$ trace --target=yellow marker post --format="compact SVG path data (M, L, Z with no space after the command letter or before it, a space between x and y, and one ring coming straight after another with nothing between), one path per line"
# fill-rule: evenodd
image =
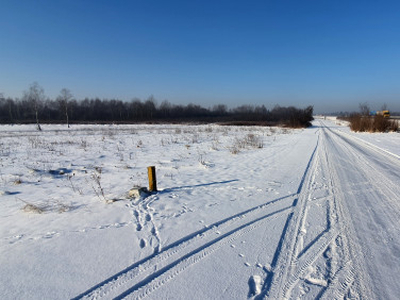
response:
M157 187L156 176L155 166L149 166L148 169L149 188L150 193L151 192L155 192L157 191Z

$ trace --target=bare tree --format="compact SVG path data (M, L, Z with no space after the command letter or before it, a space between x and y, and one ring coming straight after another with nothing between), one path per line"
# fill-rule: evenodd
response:
M228 109L226 105L222 104L217 104L219 105L214 105L212 111L218 115L225 115L227 113Z
M164 100L161 104L159 108L159 110L161 114L162 117L166 118L170 116L172 108L173 108L172 104L167 100Z
M369 116L370 112L370 108L368 102L363 102L365 103L360 103L359 106L360 111L361 115L365 116Z
M68 103L73 97L72 93L68 89L64 88L60 91L60 94L57 99L60 104L62 110L66 111L65 112L67 124L67 127L70 128L69 122L68 107Z
M381 108L382 111L387 110L387 105L388 104L384 103Z
M144 112L147 117L147 118L152 119L155 115L157 109L156 108L156 102L155 98L152 95L145 101L144 106Z
M37 129L37 130L41 131L42 130L40 125L38 116L39 112L39 108L42 103L43 102L45 97L44 94L44 89L36 82L35 82L30 86L29 90L24 92L24 94L23 98L29 102L33 107L35 114Z

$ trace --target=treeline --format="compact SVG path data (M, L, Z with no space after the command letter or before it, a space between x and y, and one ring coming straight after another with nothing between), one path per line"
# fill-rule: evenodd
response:
M254 124L265 125L280 125L292 127L305 127L310 126L313 119L313 106L304 109L276 106L270 111L264 106L243 105L229 110L226 105L216 105L210 108L205 108L195 104L181 105L175 105L165 100L158 106L153 96L146 100L134 99L129 102L111 99L90 99L76 100L68 90L63 89L57 99L45 99L42 88L34 83L21 99L16 99L0 97L0 123L36 123L40 130L40 123L94 123L141 123L145 122L149 123L166 122L170 123L187 122L205 123L216 122L241 125L250 125Z

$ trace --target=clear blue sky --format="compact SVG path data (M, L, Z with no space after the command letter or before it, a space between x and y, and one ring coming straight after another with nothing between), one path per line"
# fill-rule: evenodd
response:
M40 0L0 0L0 91L4 96L19 97L35 80L44 88L46 96L54 99L62 88L68 88L78 100L86 97L115 98L127 101L135 97L145 100L152 94L160 104L164 99L176 104L194 103L207 107L221 103L232 107L243 104L265 105L271 109L276 103L282 106L293 105L300 107L313 104L316 112L357 110L360 102L369 102L371 109L380 109L385 102L389 109L400 111L400 1L325 0L305 1L266 0L262 1L207 1L164 1L142 0L138 1Z

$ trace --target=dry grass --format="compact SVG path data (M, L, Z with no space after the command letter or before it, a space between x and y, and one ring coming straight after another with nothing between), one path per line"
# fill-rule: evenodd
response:
M25 212L28 213L41 214L47 212L52 212L63 213L71 210L72 206L61 202L59 201L50 201L35 203L20 199L16 199L24 203L24 205L21 209Z
M13 183L14 185L18 185L22 184L22 182L21 178L16 178L18 179L15 179Z
M93 187L92 188L98 198L103 201L107 201L101 181L102 169L101 167L96 167L95 166L94 171L91 176L95 184L91 186Z
M260 149L264 147L263 139L260 136L250 133L248 134L242 138L235 138L233 145L230 147L228 147L231 153L233 154L237 154L243 149Z
M398 121L385 118L381 115L377 115L373 117L369 117L363 116L359 114L355 114L349 117L350 126L351 130L357 132L389 132L398 131L399 127Z
M41 213L45 212L46 208L46 206L31 204L33 203L27 203L23 206L22 210L25 212L30 213L42 214Z

